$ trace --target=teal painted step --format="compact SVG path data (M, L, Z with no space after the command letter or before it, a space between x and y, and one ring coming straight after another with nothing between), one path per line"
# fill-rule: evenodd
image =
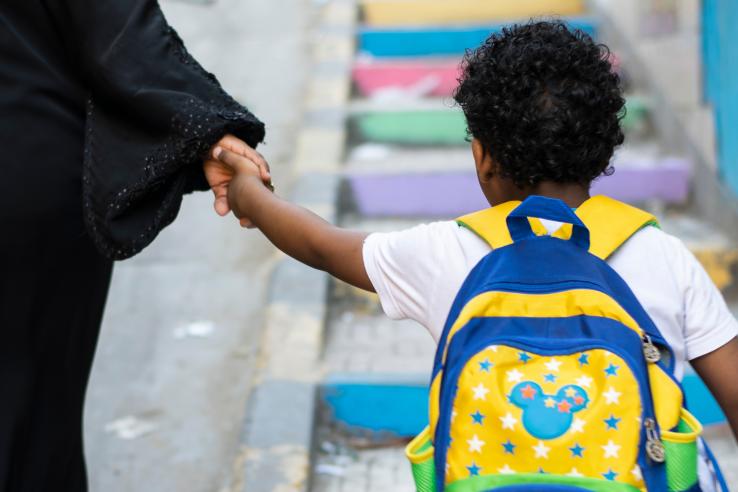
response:
M385 375L375 375L359 374L334 376L324 383L321 388L321 399L329 410L333 420L342 424L350 431L364 431L406 437L412 437L420 433L428 423L427 411L428 393L427 376Z
M385 110L377 109L357 113L354 117L357 129L363 140L374 142L415 145L465 145L467 141L466 122L462 111L458 109L423 109ZM648 105L647 100L637 97L627 99L625 116L622 121L623 128L626 132L638 130L643 126L648 115Z
M698 375L689 366L688 367L682 382L689 408L696 418L705 426L726 423L727 420L719 405L707 387Z
M428 383L426 375L392 375L351 374L334 376L322 385L322 402L329 410L333 421L341 423L350 431L363 433L367 431L380 434L389 434L402 437L415 437L428 423ZM705 426L726 423L726 419L712 395L699 377L690 368L682 381L690 410Z
M386 111L361 114L356 117L358 130L364 140L376 142L419 145L462 145L466 143L466 124L463 112L456 110L407 110L405 111Z
M503 27L512 23L508 22L503 24L479 26L403 26L379 28L370 27L361 29L358 34L359 50L363 53L376 58L408 58L450 56L462 56L466 50L475 48L482 44L491 34L501 31ZM579 29L594 37L596 36L597 24L593 18L587 17L564 18L565 22L573 29Z

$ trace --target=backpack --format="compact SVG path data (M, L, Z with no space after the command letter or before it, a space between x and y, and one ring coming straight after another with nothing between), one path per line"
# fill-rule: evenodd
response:
M682 387L673 375L673 351L622 278L604 261L641 228L657 224L653 215L604 196L592 197L574 212L561 201L533 195L521 203L512 201L457 220L489 243L493 250L469 273L453 304L436 352L429 397L430 426L407 446L418 492L535 491L571 491L631 492L700 491L696 464L701 424L685 409ZM565 224L550 237L539 219L558 221Z

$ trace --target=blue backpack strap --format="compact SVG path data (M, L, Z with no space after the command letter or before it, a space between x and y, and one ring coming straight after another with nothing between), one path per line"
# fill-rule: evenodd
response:
M715 456L705 440L702 438L700 438L708 460L711 464L715 473L715 477L722 492L730 492L725 478L722 473L720 466Z
M517 242L526 238L535 237L532 225L528 218L535 218L561 222L569 225L569 240L586 251L590 248L590 232L580 218L575 214L573 210L560 200L539 196L531 196L510 213L506 220L508 231L513 241Z

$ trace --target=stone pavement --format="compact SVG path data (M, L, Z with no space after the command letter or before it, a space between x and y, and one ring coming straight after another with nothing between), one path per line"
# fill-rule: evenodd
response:
M91 491L120 492L176 491L202 492L219 490L228 478L241 431L244 407L249 396L264 319L264 305L270 272L276 260L274 248L259 234L243 231L231 218L219 219L212 211L211 194L204 193L186 198L178 220L143 254L116 267L87 400L85 436ZM306 71L306 58L312 3L308 0L283 0L279 9L265 0L163 1L163 9L195 57L219 77L225 88L267 123L267 143L260 149L270 161L278 187L288 190L297 129L301 121Z
M336 455L329 445L327 453L319 451L316 458L315 475L312 490L316 492L371 492L376 491L399 492L414 492L415 489L411 472L402 448L396 447L360 451L353 454Z

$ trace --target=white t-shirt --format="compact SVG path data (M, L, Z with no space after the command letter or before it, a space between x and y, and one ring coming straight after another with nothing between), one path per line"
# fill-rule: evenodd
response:
M609 259L608 263L627 283L675 352L675 372L679 381L683 376L685 362L718 349L738 335L738 323L729 311L721 294L697 260L680 240L654 227L647 227L638 232ZM363 255L366 271L380 299L384 312L392 319L412 319L426 327L434 339L438 341L451 306L463 282L474 266L490 251L490 247L474 233L452 221L446 221L422 225L400 232L371 234L364 242ZM549 233L561 224L545 221Z

